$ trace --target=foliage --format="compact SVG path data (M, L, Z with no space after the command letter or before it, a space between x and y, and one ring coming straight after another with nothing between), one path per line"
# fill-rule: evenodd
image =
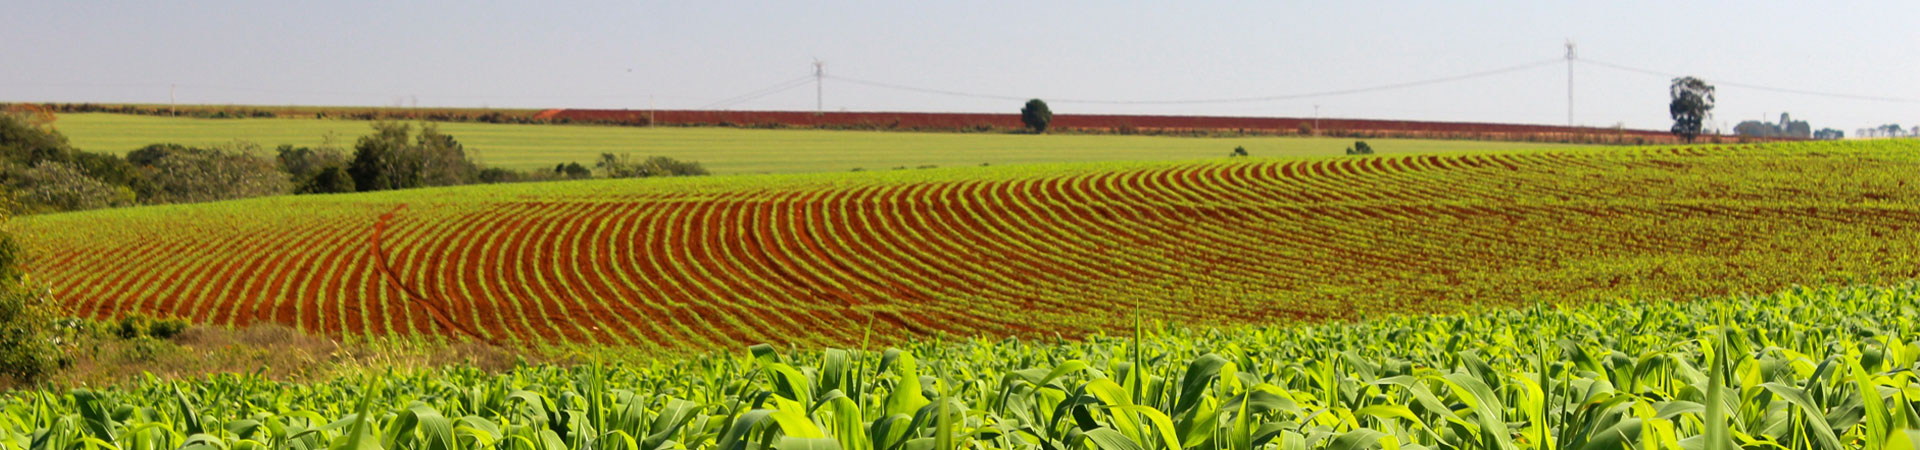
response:
M298 147L288 144L283 144L276 148L276 158L282 171L287 172L293 179L298 180L308 179L325 169L332 167L345 167L349 160L347 155L341 149L330 147Z
M1807 121L1793 121L1788 113L1781 113L1780 123L1769 123L1761 121L1743 121L1735 126L1734 133L1738 136L1772 138L1798 138L1802 139L1813 138L1814 133Z
M592 171L576 162L568 162L570 163L558 164L554 167L553 172L567 179L584 179L592 177Z
M1369 155L1374 154L1374 151L1368 143L1364 141L1356 141L1352 147L1347 148L1346 153L1348 155Z
M1673 133L1680 136L1688 142L1692 142L1702 132L1704 123L1715 103L1714 87L1702 80L1694 77L1683 77L1674 79L1670 88L1671 103L1668 110L1675 123L1672 128Z
M276 195L290 192L292 187L287 174L279 170L277 162L260 156L258 146L249 143L238 142L219 148L198 148L167 144L150 146L129 154L127 160L146 169L147 188L140 198L151 203L193 203Z
M27 256L20 244L12 234L4 231L0 231L0 285L11 284L18 284L24 280L25 273L21 265ZM0 217L4 217L4 213L0 213Z
M122 339L132 339L146 337L161 339L171 339L189 327L187 320L176 318L157 319L141 314L135 313L124 316L115 322L113 326L115 335Z
M636 178L659 177L694 176L708 175L707 171L699 162L681 161L662 156L653 156L639 162L633 162L629 155L616 155L609 153L602 155L596 166L608 178Z
M125 187L135 192L150 189L148 175L145 171L120 156L112 154L76 151L71 154L71 160L76 169L90 177L110 185Z
M1843 139L1845 136L1843 131L1831 128L1824 128L1812 134L1814 139L1825 140L1836 140Z
M1230 154L1229 157L1245 157L1249 156L1247 150L1242 146L1236 146Z
M376 122L371 125L375 133L359 138L355 146L355 154L348 168L359 191L372 191L469 184L478 180L479 167L467 159L464 146L451 136L440 132L437 125L423 123L418 134L414 136L411 125L397 122Z
M68 161L72 151L64 136L48 127L44 120L37 119L36 115L7 111L0 111L0 161L10 162L25 166L31 166L43 161Z
M59 303L53 299L50 292L34 283L25 276L21 267L25 255L11 233L0 232L0 377L19 383L34 383L61 365L65 357L56 320L64 314Z
M1030 130L1036 133L1046 133L1052 119L1052 113L1046 103L1039 99L1029 99L1021 109L1021 121Z
M519 182L524 180L527 175L510 169L500 168L484 168L478 174L477 181L481 183L490 184L514 182Z
M58 369L67 358L61 344L58 320L64 315L59 304L47 290L19 280L0 282L0 376L17 383L32 383Z
M321 194L348 193L357 192L353 178L346 168L339 166L327 166L301 181L293 192L299 194Z
M1135 326L1128 339L1098 334L1080 342L968 339L953 343L920 342L901 348L782 349L759 344L738 352L624 365L533 366L495 375L468 368L366 374L313 384L274 383L247 374L183 381L153 379L125 388L19 391L0 399L13 420L0 423L0 439L20 448L479 449L516 450L705 449L1113 449L1140 450L1273 449L1397 449L1526 450L1560 449L1910 448L1920 437L1915 369L1920 347L1907 314L1920 305L1920 289L1909 287L1797 289L1769 296L1686 302L1611 302L1575 307L1542 306L1459 315L1388 316L1362 322L1283 327L1204 329Z
M88 176L73 165L54 161L43 161L30 168L22 168L16 165L7 166L4 172L8 187L14 191L16 212L21 213L72 211L128 206L135 203L135 193L127 187L110 184Z

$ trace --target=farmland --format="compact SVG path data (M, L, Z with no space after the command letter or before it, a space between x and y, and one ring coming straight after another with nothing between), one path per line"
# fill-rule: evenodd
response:
M1534 307L1456 316L1389 316L1363 322L1297 327L1238 327L1222 330L1131 328L1126 339L1097 335L1076 343L977 339L944 344L922 342L893 349L859 346L822 350L764 346L651 364L523 368L503 374L454 369L361 375L315 384L274 383L251 375L227 375L189 382L150 380L128 389L12 393L0 398L0 440L11 448L232 449L845 449L1372 449L1860 448L1911 449L1920 438L1911 369L1920 357L1910 317L1920 291L1907 287L1798 289L1773 295L1692 302L1611 302L1575 308Z
M665 353L736 349L758 343L818 347L865 341L900 342L928 336L1079 336L1124 328L1137 317L1200 327L1374 317L1382 311L1412 313L1625 297L1681 298L1767 292L1806 282L1889 282L1920 277L1920 192L1910 185L1920 159L1911 140L1615 149L1576 149L1358 157L1213 159L1209 161L1054 164L856 173L598 181L462 187L367 194L287 197L25 217L7 225L29 245L32 273L85 316L106 317L135 311L233 327L273 321L335 336L442 336L506 343L564 342L609 345Z
M1056 116L1050 126L1064 131L1178 133L1191 132L1242 132L1266 134L1294 134L1317 128L1323 133L1393 137L1605 143L1678 143L1677 137L1665 131L1543 125L1382 120L1251 117L1064 114ZM715 125L946 131L983 130L1018 130L1024 127L1018 114L966 113L752 111L670 110L626 110L551 109L530 116L534 119L637 125Z
M568 162L590 163L602 153L664 156L700 162L719 174L756 173L841 172L857 168L876 170L933 165L942 167L1067 162L1213 159L1227 154L1236 146L1243 146L1256 156L1341 155L1354 139L1282 137L1197 138L1103 135L1026 135L814 130L761 130L726 128L646 128L580 125L528 125L444 122L441 129L459 139L482 164L519 169L541 169ZM78 149L121 153L159 142L214 146L241 139L270 148L278 145L319 146L330 132L338 138L337 145L351 148L354 138L370 132L366 121L305 119L202 119L89 113L60 115L55 125ZM1551 148L1556 144L1428 140L1368 139L1382 153Z

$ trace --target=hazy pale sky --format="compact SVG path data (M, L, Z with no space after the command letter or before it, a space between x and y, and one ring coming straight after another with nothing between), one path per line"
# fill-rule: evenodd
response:
M1846 130L1889 123L1920 125L1919 1L1532 1L1123 2L1119 1L809 2L490 2L28 1L11 3L0 17L0 101L166 103L173 84L179 103L633 108L703 108L813 110L813 83L730 104L720 102L811 75L813 58L824 60L830 76L947 91L1025 98L1143 101L1272 97L1436 79L1536 63L1542 66L1457 81L1343 95L1270 101L1191 104L1113 104L1053 102L1054 112L1278 116L1335 117L1565 124L1567 70L1562 42L1572 38L1581 58L1662 73L1696 75L1714 82L1898 99L1877 101L1803 95L1721 84L1714 118L1725 125L1789 112L1814 126ZM1666 78L1583 63L1574 66L1576 123L1666 129ZM828 110L1014 112L1019 102L888 89L828 78L823 89Z

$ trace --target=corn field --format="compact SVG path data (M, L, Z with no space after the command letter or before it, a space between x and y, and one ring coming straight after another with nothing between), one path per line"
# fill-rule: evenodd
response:
M1771 295L1688 302L1615 302L1577 307L1542 306L1454 315L1397 316L1357 323L1205 330L1137 326L1122 336L1096 335L1080 341L913 342L904 349L778 349L760 344L742 352L632 364L527 367L498 375L460 367L414 373L377 373L317 384L278 383L247 375L221 375L193 381L150 380L120 389L11 392L4 397L0 441L9 450L338 449L660 450L664 449L905 450L1006 448L1060 450L1441 449L1774 449L1911 448L1920 437L1914 366L1920 355L1913 324L1920 284L1889 288L1805 288Z

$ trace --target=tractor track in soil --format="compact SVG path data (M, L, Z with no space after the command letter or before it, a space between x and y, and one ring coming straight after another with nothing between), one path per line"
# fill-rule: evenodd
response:
M389 266L382 239L384 233L395 214L406 208L409 205L404 203L379 216L371 231L369 249L380 274L393 287L399 290L407 296L409 301L424 307L427 311L443 328L457 332L477 341L500 345L497 341L484 337L476 331L451 319L445 306L435 302L405 283Z

